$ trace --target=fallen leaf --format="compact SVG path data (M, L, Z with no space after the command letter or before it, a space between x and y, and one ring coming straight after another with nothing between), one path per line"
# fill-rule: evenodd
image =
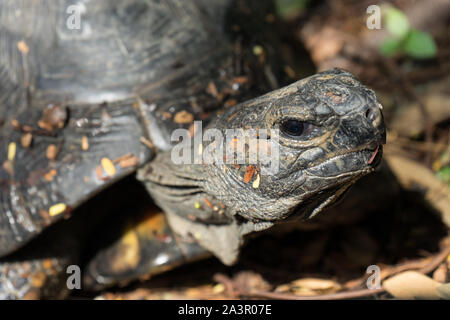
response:
M450 300L450 283L449 283L441 285L437 288L437 292L439 297L446 300Z
M249 165L246 169L243 180L245 182L243 183L247 183L250 182L254 175L256 171L255 167L253 165Z
M450 227L450 192L446 184L436 177L432 171L420 163L404 157L390 154L386 154L385 158L401 184L405 189L409 189L410 187L415 185L424 186L426 190L425 194L425 198L429 204L442 214L442 220L446 225Z
M411 103L412 104L405 106L397 111L397 113L393 115L390 126L390 130L396 131L399 135L411 137L420 134L424 129L424 124L422 120L423 116L418 102ZM438 92L434 89L423 97L425 107L430 118L429 120L431 125L434 125L450 118L449 106L450 102L450 96L442 93L444 89L443 87L442 92ZM450 78L443 81L447 87L450 82ZM414 123L414 125L410 124Z
M393 296L399 299L439 299L437 288L442 285L438 282L418 272L414 271L407 271L396 275L388 279L383 282L383 287Z
M220 293L224 292L225 290L225 286L223 284L219 283L220 284L216 284L213 288L213 293L217 294Z
M448 272L447 263L445 262L443 263L441 263L437 269L433 272L433 279L441 283L446 283L447 281L447 276Z
M299 295L307 295L328 294L336 292L341 290L342 286L337 282L333 280L328 279L312 278L302 278L286 284L279 286L275 291L282 292L292 292Z

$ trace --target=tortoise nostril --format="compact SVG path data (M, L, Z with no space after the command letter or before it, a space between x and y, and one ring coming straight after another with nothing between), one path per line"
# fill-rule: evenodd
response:
M369 122L376 126L379 124L381 116L381 114L377 107L368 107L365 112L365 116Z

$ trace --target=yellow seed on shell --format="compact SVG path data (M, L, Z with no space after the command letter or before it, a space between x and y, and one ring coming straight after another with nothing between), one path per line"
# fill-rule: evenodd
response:
M252 186L252 187L256 189L257 188L259 187L260 181L260 176L261 175L257 174L256 179L253 181Z
M49 215L53 217L54 216L56 216L62 213L66 210L66 205L63 203L59 203L54 205L49 208Z
M8 151L8 160L12 162L14 160L16 152L16 144L15 142L11 142L10 144L9 142Z
M89 143L88 138L87 136L82 136L81 142L81 146L82 150L87 151L89 147Z
M31 144L32 140L33 137L31 133L27 132L28 133L24 133L21 137L21 144L24 148L28 148Z
M101 165L103 169L109 177L110 176L114 176L116 172L116 169L112 161L108 158L102 158L101 161Z
M46 157L50 160L55 160L56 157L58 152L58 148L53 144L49 144L46 150Z
M20 52L24 54L28 54L29 50L30 50L28 45L23 41L22 40L18 42L17 43L17 47Z

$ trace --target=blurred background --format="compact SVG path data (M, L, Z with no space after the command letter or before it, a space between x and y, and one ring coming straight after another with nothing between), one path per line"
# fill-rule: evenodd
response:
M91 298L104 299L212 299L264 298L291 299L309 297L333 299L349 298L349 290L359 292L358 298L440 298L450 296L449 282L450 244L448 233L450 220L450 0L399 0L395 1L357 0L290 0L250 1L238 0L235 11L228 24L236 43L241 43L264 63L276 54L282 57L275 69L266 69L266 76L274 79L274 87L300 79L325 69L340 67L348 70L376 92L382 104L387 128L387 144L384 150L385 162L377 172L357 184L344 201L316 220L304 224L281 226L279 231L257 237L247 245L237 266L227 268L214 258L179 268L149 280L111 289ZM367 291L367 268L370 264L380 266L383 286L376 295Z

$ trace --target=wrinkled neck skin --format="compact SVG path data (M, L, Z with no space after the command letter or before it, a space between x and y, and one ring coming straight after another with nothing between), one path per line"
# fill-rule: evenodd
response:
M171 151L160 152L153 161L139 171L138 176L144 183L157 204L165 211L172 228L181 236L197 242L209 250L227 265L235 263L246 234L267 229L274 224L290 218L305 219L311 218L336 201L357 179L373 171L381 156L380 146L385 140L385 131L378 103L373 92L362 85L348 73L340 70L334 70L327 73L322 73L225 110L208 127L218 129L225 136L225 129L279 129L285 119L295 119L311 125L304 135L293 139L278 130L277 134L264 138L269 145L279 151L271 154L271 162L261 161L252 164L253 170L248 170L249 164L226 164L209 162L205 164L174 164ZM369 109L379 113L379 117L367 117ZM199 152L198 145L192 144L191 153ZM204 143L202 150L207 153L209 141ZM278 160L277 170L272 170L274 160ZM247 149L245 160L249 156Z

